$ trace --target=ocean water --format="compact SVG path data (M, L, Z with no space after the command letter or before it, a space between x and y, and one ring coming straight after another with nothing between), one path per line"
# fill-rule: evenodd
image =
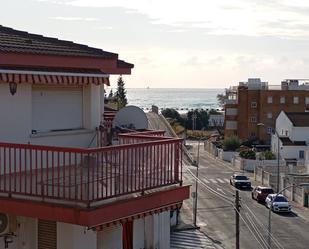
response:
M224 93L224 89L186 89L164 88L127 88L127 94L128 104L137 106L145 110L150 109L152 105L156 105L160 108L174 108L180 111L186 111L192 109L217 109L219 108L216 96L220 93Z

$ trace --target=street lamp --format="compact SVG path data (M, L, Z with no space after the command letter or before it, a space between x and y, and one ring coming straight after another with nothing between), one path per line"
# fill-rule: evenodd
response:
M280 138L278 133L276 129L276 127L274 130L278 140L277 143L277 186L276 188L277 192L279 191L280 185L280 151L279 140ZM265 127L265 124L263 123L258 123L257 126L261 126Z
M308 185L309 184L303 183L299 183L301 184L293 184L286 187L279 191L278 192L272 200L271 202L271 206L269 207L268 224L268 249L271 249L271 216L273 204L274 200L275 201L279 194L280 194L286 190L287 189L292 187Z

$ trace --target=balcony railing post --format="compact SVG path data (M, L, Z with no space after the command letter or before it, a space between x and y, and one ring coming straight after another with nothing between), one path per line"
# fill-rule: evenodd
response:
M180 163L179 156L180 156L179 152L181 151L179 151L180 145L179 147L179 142L174 144L174 153L175 157L174 168L174 180L175 182L179 182L179 161Z

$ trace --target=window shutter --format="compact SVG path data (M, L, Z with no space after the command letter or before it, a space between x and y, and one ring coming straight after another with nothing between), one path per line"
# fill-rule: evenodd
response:
M57 225L55 221L40 220L39 218L38 223L38 249L57 249Z

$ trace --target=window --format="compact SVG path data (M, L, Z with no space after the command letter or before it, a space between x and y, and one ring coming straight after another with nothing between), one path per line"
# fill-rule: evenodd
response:
M83 127L83 91L82 87L38 87L33 87L32 94L32 133L43 132L60 131L80 129Z
M257 107L257 103L254 101L252 102L251 103L251 108L256 108Z
M272 134L272 127L267 127L267 134Z
M267 103L270 103L268 104L273 103L273 100L272 96L268 96L267 99Z
M270 119L272 119L272 112L268 112L267 114L267 118Z
M280 104L285 104L285 98L286 97L282 96L280 98Z
M309 97L305 97L305 104L308 105L309 105Z
M293 102L294 104L298 104L299 102L299 97L298 96L294 96L293 98Z
M254 116L250 117L251 124L252 123L256 123L257 121L257 120L256 116Z
M305 151L301 150L299 152L299 157L300 159L304 159L304 152Z

